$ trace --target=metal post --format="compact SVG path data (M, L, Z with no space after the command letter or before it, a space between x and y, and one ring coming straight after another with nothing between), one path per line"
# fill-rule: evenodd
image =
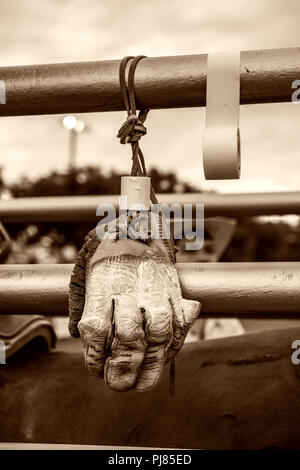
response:
M7 67L0 67L0 79L6 84L6 106L0 106L0 116L113 111L123 110L124 106L120 92L118 73L120 60L106 61ZM193 107L205 106L206 98L206 70L207 54L168 57L146 58L139 63L136 71L135 86L138 108L147 108L151 109ZM240 100L241 104L259 103L290 102L293 90L292 83L300 78L300 48L279 49L241 52L241 77Z
M69 132L69 174L71 175L74 171L76 167L76 154L77 138L77 134L75 130L74 129L70 129Z
M184 298L198 300L202 303L201 316L217 317L262 318L300 318L300 263L292 262L286 263L193 263L177 264L178 272ZM68 311L68 286L73 265L0 265L0 314L18 314L66 315Z
M90 222L95 223L101 220L96 215L96 209L101 204L113 204L117 209L118 205L118 195L96 195L94 196L73 196L17 198L9 200L0 200L0 220L7 223L24 222L47 222L51 221L56 222ZM221 216L238 217L274 214L278 215L287 214L300 214L300 192L283 192L281 193L218 194L207 193L161 194L157 195L159 202L170 205L175 204L204 204L205 217Z

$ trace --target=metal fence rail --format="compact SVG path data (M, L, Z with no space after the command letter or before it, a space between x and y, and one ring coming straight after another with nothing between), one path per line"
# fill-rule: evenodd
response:
M94 196L69 196L47 197L17 198L9 200L0 200L0 220L4 222L81 222L86 221L95 223L100 219L96 215L96 209L101 204L113 204L117 209L118 205L118 195L96 195ZM203 193L167 194L157 194L160 203L175 204L192 204L201 203L205 205L205 216L209 217L222 215L231 217L278 214L300 214L300 192L281 192L277 193L222 194Z
M178 272L182 287L184 297L201 301L202 305L201 315L210 317L275 318L300 318L300 263L271 263L189 263L177 264ZM66 315L68 310L68 286L73 265L54 265L0 265L0 314L23 314Z
M124 109L118 78L119 60L108 61L20 66L0 67L0 79L6 83L6 106L0 106L0 116L27 115L108 111L116 111ZM169 57L147 58L141 61L136 71L135 87L138 107L155 109L162 108L195 107L206 105L206 68L207 54ZM300 78L300 48L281 49L241 52L241 81L240 104L284 102L291 101L291 83Z

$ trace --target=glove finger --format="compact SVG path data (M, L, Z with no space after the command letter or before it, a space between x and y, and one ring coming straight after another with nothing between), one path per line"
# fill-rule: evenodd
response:
M108 358L105 367L105 381L110 388L117 391L126 391L133 387L136 381L139 369L143 361L147 344L145 338L145 333L143 329L143 318L140 310L138 309L135 296L121 295L115 299L114 319L115 323L114 339L112 345L112 357Z
M197 301L191 300L189 300L181 298L181 305L183 314L184 324L184 328L190 329L199 315L199 314L201 307L201 303ZM177 318L176 307L175 308L175 314L174 319L176 320Z
M174 316L173 341L168 349L166 356L166 363L174 356L179 352L183 345L188 332L198 317L201 306L200 302L196 301L188 300L181 298L174 301L176 302L171 302L173 308Z
M142 307L143 309L146 327L146 336L148 345L145 356L142 369L141 368L135 388L138 391L144 391L151 388L157 383L161 376L165 360L165 352L172 340L172 320L173 314L170 303L160 295L161 296L154 296L151 300L151 307Z
M141 369L134 388L135 390L140 392L145 391L153 387L160 379L165 361L165 345L152 345L147 348L143 365L142 369Z
M90 310L91 314L87 315L84 314L78 325L78 329L85 349L85 361L88 371L91 375L103 377L104 366L108 354L107 350L110 340L112 327L111 323L112 313L112 299L108 297L97 298L97 306Z

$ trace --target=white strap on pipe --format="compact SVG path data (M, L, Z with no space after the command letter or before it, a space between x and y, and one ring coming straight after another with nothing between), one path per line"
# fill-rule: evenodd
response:
M203 138L203 161L205 178L209 180L228 179L236 179L240 178L240 144L239 121L240 91L240 52L223 52L208 54L207 65L207 85L206 108L206 125Z

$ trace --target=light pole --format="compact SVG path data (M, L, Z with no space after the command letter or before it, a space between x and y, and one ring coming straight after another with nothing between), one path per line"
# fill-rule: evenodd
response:
M76 167L76 155L77 139L77 135L85 130L86 130L86 125L82 120L78 120L75 116L68 115L63 118L63 125L65 129L69 130L69 156L68 163L69 173L72 174Z

